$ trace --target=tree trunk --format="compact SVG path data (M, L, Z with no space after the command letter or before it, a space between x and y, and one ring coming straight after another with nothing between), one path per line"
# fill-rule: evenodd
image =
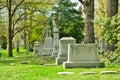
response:
M19 41L20 40L16 41L16 52L19 52Z
M85 11L85 37L84 42L87 43L95 43L94 29L94 0L84 0L84 3L83 3Z
M108 6L107 6L107 17L111 17L115 15L118 13L118 0L108 0ZM105 48L105 51L114 51L117 47L115 46L115 44L112 45L106 44L106 48ZM115 43L117 43L116 41ZM117 41L117 40L116 40Z
M25 50L26 48L27 43L26 39L27 35L26 31L25 30L23 34L24 46Z
M8 53L9 57L13 57L12 50L12 28L11 30L12 26L12 17L11 10L12 12L11 7L11 0L7 0L8 6L8 13L9 21L8 25L9 23L8 28Z
M118 0L108 0L107 13L107 17L111 17L117 14L118 12Z

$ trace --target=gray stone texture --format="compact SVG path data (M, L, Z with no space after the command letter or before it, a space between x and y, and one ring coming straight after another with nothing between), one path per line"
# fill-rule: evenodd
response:
M74 72L58 72L58 75L69 75L76 74Z
M34 43L34 54L37 55L41 56L43 52L44 49L43 44L39 44L41 43L37 41L35 42Z
M68 44L72 44L77 42L76 41L73 37L64 37L60 39L59 42L59 50L58 57L56 59L56 63L57 65L62 64L63 64L63 62L67 61L68 51Z
M59 32L54 32L53 35L53 51L51 56L53 59L57 58L59 51Z
M90 43L86 44L69 44L68 49L68 58L67 62L65 62L63 63L63 67L68 68L91 68L104 67L104 63L100 62L99 61L99 57L97 56L99 56L97 52L97 45L93 43Z
M80 74L96 74L96 72L80 72Z
M51 55L53 50L53 42L52 37L46 37L45 39L44 50L44 54L42 55Z

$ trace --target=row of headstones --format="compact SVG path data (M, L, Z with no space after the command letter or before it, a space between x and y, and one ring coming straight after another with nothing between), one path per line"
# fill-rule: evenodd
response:
M56 57L58 57L54 60L56 60L56 64L58 65L63 64L63 67L68 68L72 68L87 67L104 67L104 63L99 61L99 57L98 57L99 55L97 53L97 45L93 43L85 44L76 44L76 40L74 38L70 37L64 37L60 39L59 42L59 48L58 52L59 51ZM51 53L52 53L52 49L51 48ZM52 55L54 54L50 54Z

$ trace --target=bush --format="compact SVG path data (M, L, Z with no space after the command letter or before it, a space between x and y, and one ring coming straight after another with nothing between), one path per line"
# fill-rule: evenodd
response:
M1 48L6 49L7 48L7 44L6 37L2 36L0 36L0 40Z
M102 38L105 40L106 44L114 46L116 46L115 50L106 52L104 57L108 60L107 61L106 60L107 64L112 64L110 63L114 64L118 63L119 65L120 61L120 17L116 15L116 16L111 17L113 18L108 18L101 20L98 24L103 27L101 28L103 29L101 33Z

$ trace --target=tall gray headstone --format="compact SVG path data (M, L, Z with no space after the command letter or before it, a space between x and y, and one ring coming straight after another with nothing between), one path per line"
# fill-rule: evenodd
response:
M56 12L54 12L53 14L52 12L52 17L53 31L53 51L51 57L55 59L58 55L59 51L59 30L57 26L57 19L58 17Z
M104 67L104 63L99 61L99 59L97 51L97 45L93 43L90 43L86 44L69 44L68 49L69 50L68 53L68 58L67 62L63 62L63 67L68 68L91 68Z
M68 44L73 44L74 43L75 45L76 41L73 37L64 37L60 39L59 42L59 53L57 58L56 59L56 63L57 65L61 64L66 61L67 61L68 51Z
M53 42L52 37L46 37L45 39L44 50L44 54L43 55L51 56L50 55L52 54L53 48Z
M51 30L50 26L47 26L46 29L46 35L44 47L44 51L43 55L50 56L52 54L53 48L53 40L51 36Z

